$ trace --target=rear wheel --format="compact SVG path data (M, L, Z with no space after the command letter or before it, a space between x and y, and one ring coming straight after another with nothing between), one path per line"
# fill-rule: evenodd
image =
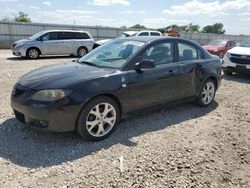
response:
M80 47L77 52L78 57L81 57L87 54L88 52L88 50L84 47Z
M83 109L80 114L77 123L77 131L84 139L97 141L102 140L108 137L114 130L120 118L120 113L119 108L116 102L112 99L108 97L104 96L100 97L98 97L89 102Z
M198 98L198 103L199 105L204 107L209 106L212 102L215 96L216 88L215 82L213 80L209 79L203 84L203 85L199 95Z
M26 53L26 57L30 59L37 59L38 58L40 54L38 49L36 48L32 48L28 49Z

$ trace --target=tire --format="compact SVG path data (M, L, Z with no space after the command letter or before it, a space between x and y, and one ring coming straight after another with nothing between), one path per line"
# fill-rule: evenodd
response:
M79 58L82 57L88 53L88 51L86 47L79 47L77 51L77 54Z
M232 71L224 70L223 69L224 75L232 75L233 72Z
M210 105L213 101L215 96L216 90L216 86L215 82L211 79L208 79L203 85L199 94L197 101L199 106L206 107Z
M86 140L99 141L104 139L108 137L114 130L115 129L120 118L120 112L118 104L112 99L108 97L104 96L103 96L92 99L84 108L83 108L78 117L77 123L76 126L76 131ZM106 112L105 114L105 110L107 110Z
M40 54L39 50L36 48L29 48L26 53L26 57L30 59L35 59L39 58Z

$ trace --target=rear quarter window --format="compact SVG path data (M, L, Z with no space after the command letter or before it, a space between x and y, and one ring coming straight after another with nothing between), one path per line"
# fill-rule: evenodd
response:
M161 36L160 33L155 32L151 32L151 36Z
M196 47L192 45L187 43L183 43L179 42L178 44L179 56L179 61L186 61L199 59L203 59L203 52L202 54L201 50L197 49Z
M89 35L86 33L75 33L75 39L90 39Z

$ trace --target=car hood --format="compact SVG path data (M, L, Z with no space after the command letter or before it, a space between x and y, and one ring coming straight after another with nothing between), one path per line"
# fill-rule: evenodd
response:
M18 40L14 42L14 44L18 44L27 42L28 41L30 40L26 39L20 39L22 40Z
M106 39L102 40L99 40L94 43L101 45L105 43L110 41L112 39Z
M216 46L205 45L205 46L202 47L206 49L206 50L210 50L213 51L222 49L224 47Z
M229 50L228 52L233 54L244 55L250 55L250 47L242 47L238 46L236 47L235 47Z
M100 68L84 64L74 63L76 62L69 62L71 63L60 64L56 65L48 66L34 70L21 77L18 83L18 84L23 86L29 88L37 90L46 89L61 89L69 87L74 84L92 79L98 77L106 76L116 71L115 69Z

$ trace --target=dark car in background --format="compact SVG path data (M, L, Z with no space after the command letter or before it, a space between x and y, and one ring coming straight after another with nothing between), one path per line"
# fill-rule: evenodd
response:
M216 39L218 40L213 40L208 43L207 45L203 46L208 52L214 55L216 55L220 57L221 58L223 58L227 51L232 48L236 46L236 42L231 40L220 40Z
M163 105L174 101L191 100L196 101L199 105L205 107L211 104L215 96L216 91L220 85L221 75L221 64L219 58L211 55L198 44L188 40L178 38L166 37L127 37L129 38L117 39L103 45L92 51L77 61L59 65L49 66L32 71L20 78L13 89L11 97L11 105L14 111L17 120L32 127L42 130L48 130L60 132L71 131L76 131L84 138L90 140L100 140L109 136L113 131L119 121L124 115L135 111L154 106Z

